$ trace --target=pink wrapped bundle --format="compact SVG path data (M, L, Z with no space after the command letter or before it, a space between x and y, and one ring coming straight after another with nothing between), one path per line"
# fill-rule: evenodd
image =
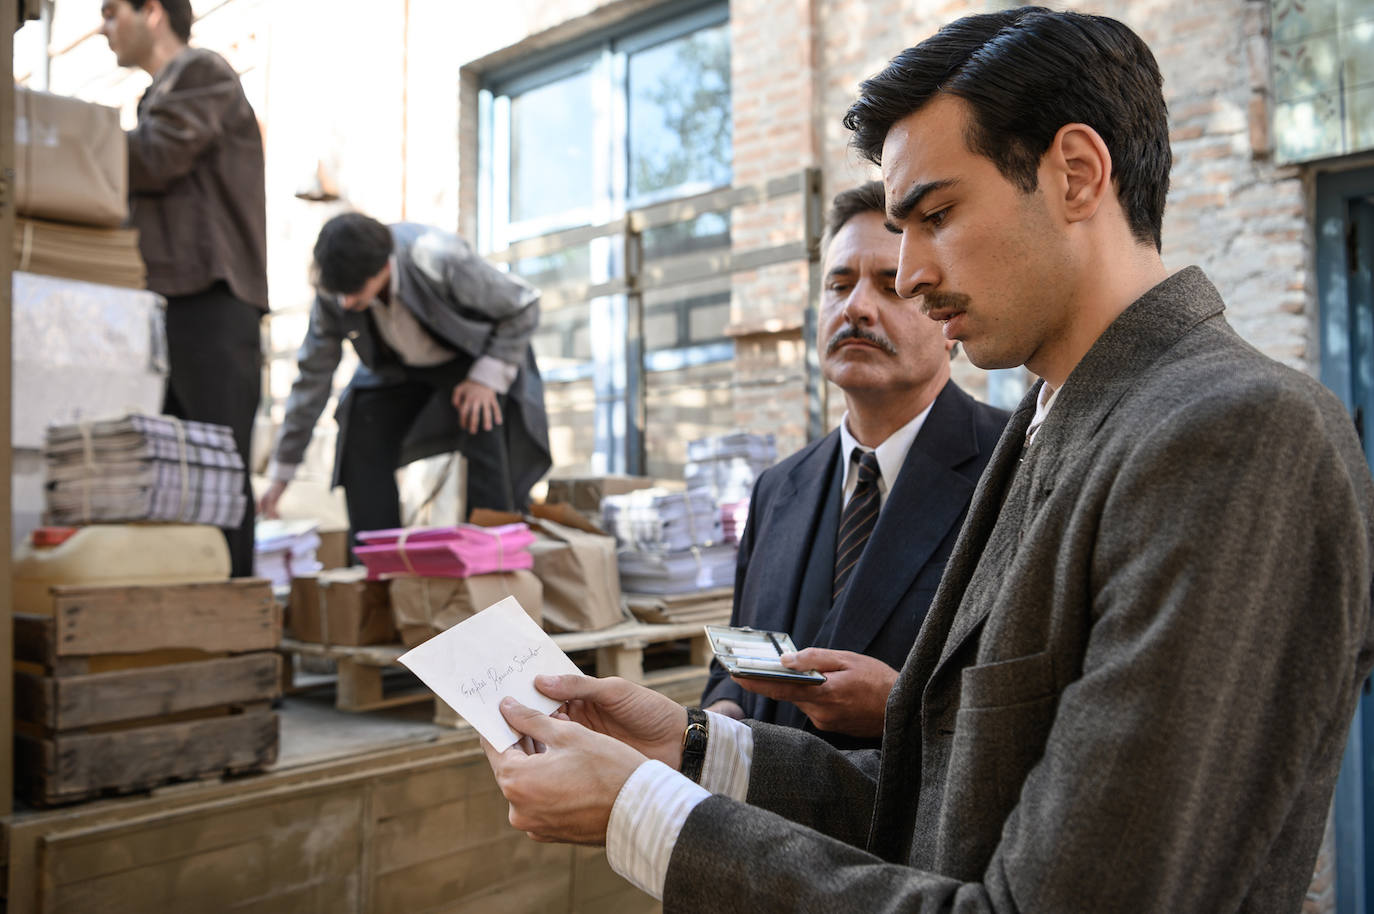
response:
M536 538L525 523L513 523L494 527L483 527L469 524L447 527L381 530L359 532L358 539L366 544L355 548L354 552L367 568L369 580L385 575L408 575L424 577L463 578L486 573L532 569L533 559L527 548Z

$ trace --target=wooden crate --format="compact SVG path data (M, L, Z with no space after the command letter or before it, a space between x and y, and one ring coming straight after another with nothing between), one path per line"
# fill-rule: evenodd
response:
M54 588L51 615L14 615L15 671L16 788L32 804L45 806L146 789L166 783L260 769L276 760L279 721L269 705L280 692L282 660L274 649L280 641L280 613L266 581L244 581L162 587Z

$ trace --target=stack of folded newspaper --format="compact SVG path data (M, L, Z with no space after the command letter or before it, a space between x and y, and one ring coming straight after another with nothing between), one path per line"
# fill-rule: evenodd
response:
M687 452L688 460L684 473L688 490L707 490L720 503L733 502L749 498L757 475L776 461L777 451L774 436L737 432L731 434L689 441Z
M290 592L292 578L319 573L323 568L316 552L322 542L318 534L318 521L312 520L257 519L255 526L254 576L272 581L274 591Z
M621 549L661 552L675 552L722 542L719 511L710 493L704 490L677 492L655 487L618 495L606 496L602 502L602 529L615 536Z
M44 451L46 466L46 505L50 524L77 524L99 522L160 521L207 524L230 528L240 525L246 508L244 464L228 427L159 416L131 414L118 419L52 426L47 430Z
M734 546L722 543L675 552L658 552L622 550L618 555L621 583L623 592L639 594L679 594L732 586L734 578L737 552Z
M745 528L748 516L750 499L746 497L737 501L728 501L721 504L722 527L724 539L727 543L738 544Z
M705 490L673 492L658 487L604 498L602 504L603 529L615 535L619 546L618 559L622 590L645 594L683 593L727 586L733 582L736 548L724 542L719 510L711 493Z

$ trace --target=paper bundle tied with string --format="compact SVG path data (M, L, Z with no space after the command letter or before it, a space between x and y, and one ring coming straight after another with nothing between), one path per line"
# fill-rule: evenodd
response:
M519 570L511 572L483 574L460 578L395 577L391 581L391 602L394 621L406 646L413 647L454 626L485 608L509 596L514 597L536 624L542 624L543 585L531 571Z
M369 577L376 579L383 576L402 575L422 577L463 578L472 575L529 569L533 563L528 548L534 538L527 525L518 521L491 528L468 524L444 527L391 529L359 532L358 539L364 544L354 549L354 553L367 567Z
M595 630L617 624L631 617L622 602L614 539L606 535L567 504L543 505L531 506L531 516L525 519L536 537L528 548L533 557L533 570L543 585L543 626L550 631L572 631ZM472 523L497 529L520 516L476 508L470 518Z
M142 521L164 521L238 527L247 507L244 464L229 427L134 413L116 419L50 426L46 432L43 450L45 460L47 523L61 525Z

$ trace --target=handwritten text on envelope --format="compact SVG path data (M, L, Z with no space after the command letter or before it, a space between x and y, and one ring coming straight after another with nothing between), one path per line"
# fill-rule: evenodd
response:
M514 597L508 597L403 654L399 659L497 749L506 750L521 737L509 727L499 709L500 699L509 695L528 707L551 714L561 703L538 692L533 683L535 674L581 674L577 667L540 627L528 616Z

